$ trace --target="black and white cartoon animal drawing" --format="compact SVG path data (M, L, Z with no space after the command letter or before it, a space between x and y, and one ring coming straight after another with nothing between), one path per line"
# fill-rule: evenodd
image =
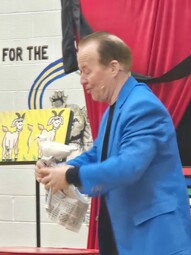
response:
M64 95L64 91L55 91L52 97L50 97L50 100L53 107L66 107L70 108L73 113L73 118L71 130L70 139L69 144L73 144L73 145L77 146L78 150L74 152L70 155L70 159L71 158L84 151L88 150L91 146L93 142L91 132L89 120L87 115L87 111L85 105L82 109L76 104L67 104L67 102L68 96Z
M41 132L42 133L39 133L45 137L47 141L54 141L55 139L56 133L60 126L63 125L64 121L64 118L61 116L64 111L65 110L61 110L57 115L57 112L54 110L52 110L53 115L54 114L48 121L47 126L51 126L53 127L49 130L46 129L43 124L38 123L38 128ZM39 149L38 154L38 158L41 158L42 154L40 148Z
M53 108L58 108L62 107L63 108L67 107L66 102L68 98L69 97L65 95L63 91L54 91L54 93L50 98L51 103Z
M24 122L25 112L21 117L20 113L16 113L17 117L18 118L14 119L11 125L11 128L14 128L14 126L16 130L13 132L9 131L9 128L6 126L2 125L2 129L5 134L2 141L2 161L12 161L14 158L15 162L17 160L19 151L18 150L18 145L20 132L21 132L23 128Z
M81 108L78 106L73 104L68 106L72 111L74 115L73 118L71 131L70 138L70 144L76 144L79 152L82 152L88 149L88 145L92 144L92 139L91 132L87 115L87 111L86 111L85 107Z
M27 141L27 149L28 147L27 152L28 154L30 151L30 147L31 139L33 131L33 125L32 125L28 123L27 126L28 131L29 129L29 135Z

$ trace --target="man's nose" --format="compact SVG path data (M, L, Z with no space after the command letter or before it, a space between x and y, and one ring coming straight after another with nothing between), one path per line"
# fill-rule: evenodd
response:
M84 74L81 74L80 81L80 83L84 86L86 83L87 85L87 80Z

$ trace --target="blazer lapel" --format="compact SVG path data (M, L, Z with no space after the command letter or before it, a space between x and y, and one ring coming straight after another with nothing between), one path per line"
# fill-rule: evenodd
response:
M119 94L118 99L117 99L114 111L111 128L110 133L110 137L108 147L108 155L110 155L112 147L112 144L114 140L115 135L116 125L118 124L118 120L121 112L121 107L122 109L123 105L127 99L132 89L136 86L137 82L131 75L128 80L125 83Z

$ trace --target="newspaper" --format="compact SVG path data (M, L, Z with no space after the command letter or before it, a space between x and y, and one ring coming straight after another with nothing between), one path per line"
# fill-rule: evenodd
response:
M51 188L45 193L45 208L47 213L50 220L55 222L74 232L78 232L85 218L86 213L88 209L89 205L85 198L74 185L69 185L69 188L66 190L59 190L57 193L53 194ZM72 152L73 146L71 151L69 150L70 146L68 146L66 151L66 145L61 144L53 142L48 141L47 146L41 146L42 152L42 157L41 159L47 167L57 167L57 161L60 161L61 158L64 158ZM42 145L46 145L44 140Z
M54 194L53 195L50 188L47 192L46 190L45 203L45 208L48 215L48 218L52 221L57 223L63 226L67 229L72 231L77 232L79 231L84 220L89 204L84 197L78 190L74 185L70 185L67 191L61 190Z

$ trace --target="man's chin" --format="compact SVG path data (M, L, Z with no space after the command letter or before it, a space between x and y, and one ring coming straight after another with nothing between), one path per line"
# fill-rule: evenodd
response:
M92 93L90 93L91 97L94 101L98 101L99 100L98 96Z
M105 102L103 99L103 98L96 96L91 95L92 100L98 102Z

